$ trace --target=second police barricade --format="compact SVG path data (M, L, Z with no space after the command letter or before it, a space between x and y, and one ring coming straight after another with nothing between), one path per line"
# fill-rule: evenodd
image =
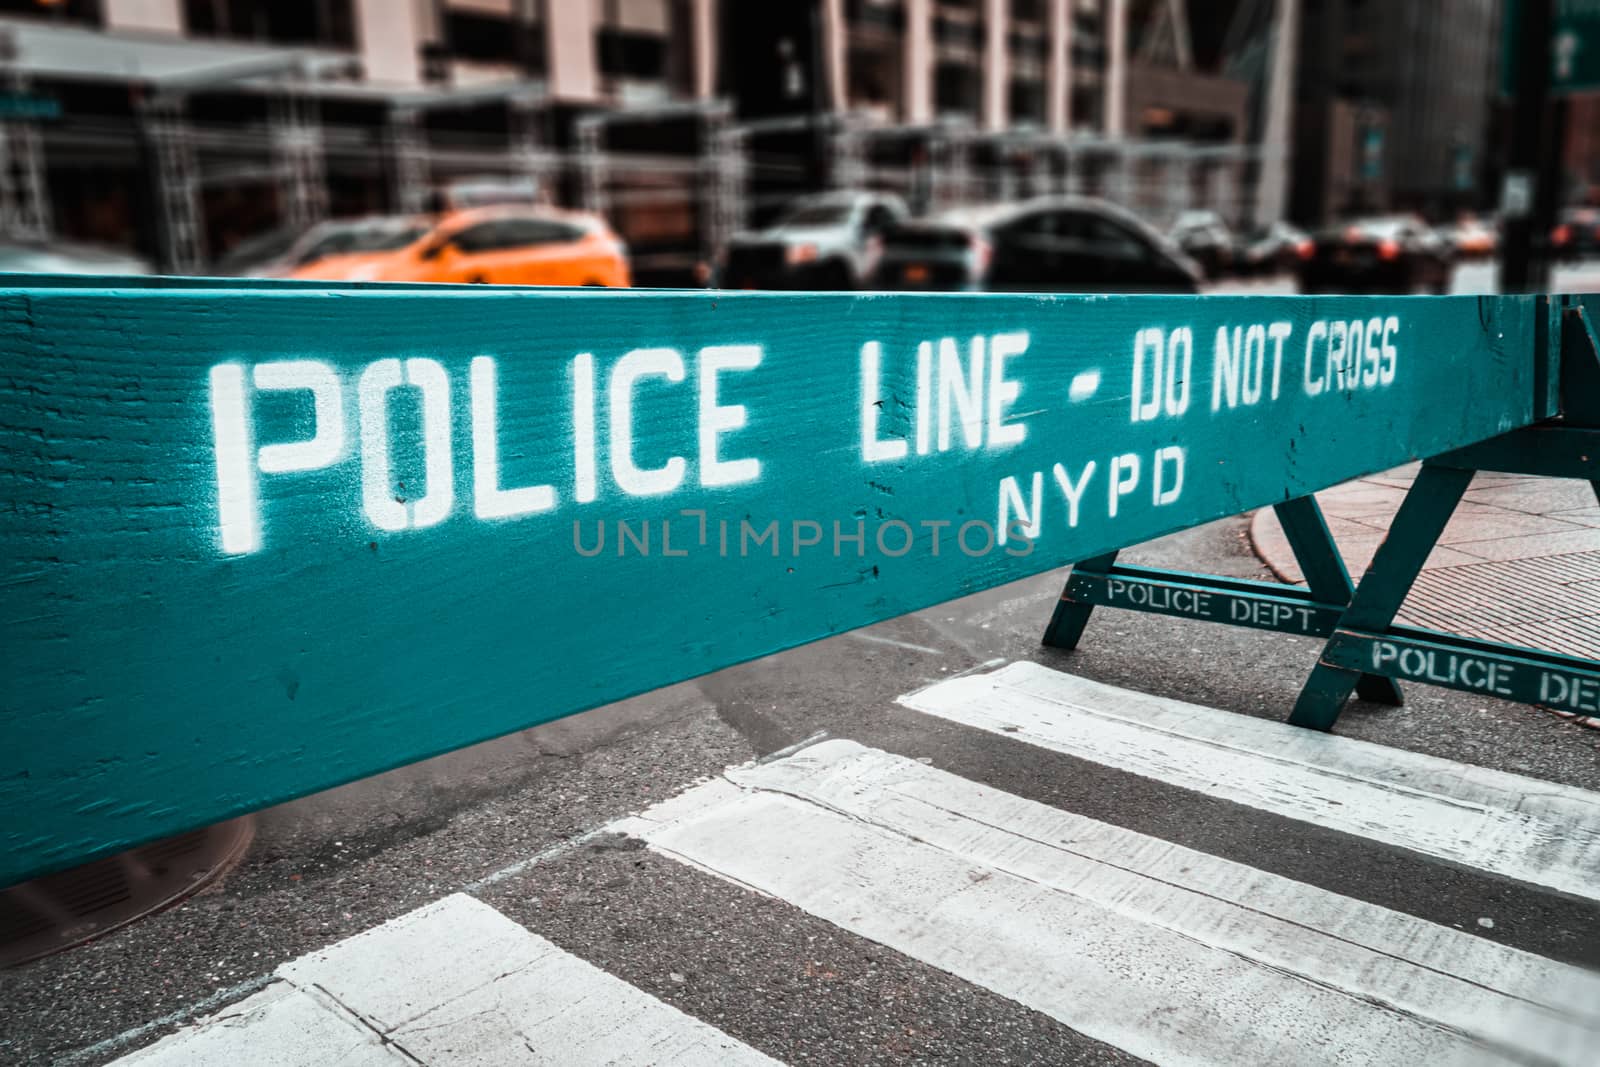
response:
M1047 645L1075 649L1096 606L1127 608L1330 639L1290 716L1291 723L1329 730L1352 692L1374 702L1401 704L1398 678L1555 707L1591 710L1600 702L1600 663L1572 655L1393 624L1403 602L1476 471L1586 480L1600 499L1600 297L1545 298L1536 326L1536 407L1548 416L1483 442L1426 459L1358 589L1353 587L1314 496L1300 496L1273 505L1308 588L1120 565L1114 551L1075 564L1043 639ZM1462 374L1476 373L1474 366L1461 365Z
M0 886L1080 560L1051 640L1075 641L1092 605L1244 604L1242 621L1332 637L1295 720L1326 728L1351 686L1385 700L1413 657L1387 651L1445 640L1391 627L1395 595L1473 463L1592 472L1593 306L1539 298L1140 297L619 292L16 277L0 283L0 428L8 459L0 473L0 616L6 631L0 730ZM1279 507L1312 585L1309 590L1117 567L1119 548L1268 504ZM1310 494L1353 478L1431 456L1397 528L1415 529L1354 593ZM1595 666L1518 653L1552 669L1594 672Z

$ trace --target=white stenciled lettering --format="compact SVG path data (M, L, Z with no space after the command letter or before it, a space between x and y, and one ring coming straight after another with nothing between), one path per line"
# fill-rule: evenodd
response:
M905 457L908 447L903 439L884 440L880 436L881 409L884 403L881 386L882 364L882 344L876 340L864 343L860 352L860 431L862 458L869 463L899 460ZM924 374L926 365L924 361L919 368L919 387ZM925 442L919 432L919 452L925 451Z
M1134 490L1139 482L1141 461L1139 455L1130 453L1113 458L1111 462L1109 484L1108 515L1114 518L1118 513L1120 499Z
M1161 416L1178 417L1186 411L1190 403L1193 354L1193 335L1190 327L1178 327L1168 334L1162 327L1147 327L1136 332L1134 344L1131 404L1131 422L1149 421Z
M362 470L363 506L371 523L387 532L433 526L447 517L454 500L448 376L442 366L430 358L384 359L367 366L358 383ZM425 492L418 498L405 491L397 493L392 481L390 426L388 408L388 393L405 385L420 390Z
M1037 538L1040 530L1043 472L1035 472L1032 477L1031 490L1031 503L1024 501L1020 487L1014 477L1008 476L1001 480L999 490L997 531L999 543L1006 543L1012 523L1011 515L1015 514L1022 531L1022 536L1030 540Z
M1390 385L1396 379L1398 363L1396 336L1402 327L1398 316L1351 320L1315 321L1308 327L1304 354L1303 383L1306 396L1318 396L1330 390L1349 392L1381 388Z
M1069 527L1076 528L1079 522L1080 512L1080 505L1087 487L1096 469L1096 463L1092 460L1086 463L1076 479L1071 478L1066 468L1060 463L1053 464L1052 474L1067 504Z
M634 460L633 409L635 384L642 378L661 377L672 383L682 382L686 376L683 361L677 350L670 348L641 348L629 352L617 362L611 374L609 403L610 425L610 455L613 477L619 487L631 495L646 496L665 494L677 489L684 479L686 462L682 456L673 455L658 468L640 468Z
M1180 446L1168 446L1156 451L1152 467L1153 505L1159 507L1169 505L1178 500L1183 488L1185 460L1185 449Z
M474 469L474 513L481 519L508 518L552 510L556 506L557 496L553 485L537 485L508 489L501 488L498 434L498 392L496 363L491 357L480 356L473 359L470 366L471 413Z
M755 481L760 477L761 462L754 458L724 460L719 457L718 437L746 426L747 414L744 405L723 405L718 402L718 375L725 371L747 371L758 367L762 359L762 349L755 345L707 346L698 355L699 389L699 469L701 486L710 487L732 485Z
M1026 439L1026 425L1006 422L1007 409L1019 396L1022 387L1018 381L1006 377L1005 366L1007 359L1024 354L1029 346L1029 335L1025 332L995 334L989 345L989 374L987 404L987 442L990 447L1020 444Z
M1267 355L1268 327L1261 322L1246 326L1218 327L1213 346L1212 411L1259 404L1264 392ZM1281 359L1282 339L1275 339L1274 349L1276 353L1272 378L1272 396L1276 396L1281 370L1277 363ZM1288 324L1275 324L1275 330ZM1288 331L1281 331L1284 338Z
M261 545L258 472L271 474L309 471L331 466L342 458L346 446L343 392L336 371L328 364L310 360L288 360L255 364L249 378L256 392L304 391L311 393L313 434L304 440L263 445L253 457L254 434L244 365L232 363L218 365L210 372L210 394L218 492L218 524L223 553L232 554L255 552Z
M938 375L939 420L938 429L938 447L941 452L951 448L953 413L957 418L967 448L981 447L983 436L982 387L986 343L982 336L974 336L970 342L968 363L963 367L955 338L944 338L939 342Z

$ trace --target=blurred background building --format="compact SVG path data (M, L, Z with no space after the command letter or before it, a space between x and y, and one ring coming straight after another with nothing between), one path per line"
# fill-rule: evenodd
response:
M1052 192L1087 192L1119 201L1163 226L1185 210L1210 209L1238 227L1289 216L1310 224L1343 212L1407 205L1438 213L1484 202L1498 0L771 0L0 0L0 226L8 238L60 237L137 250L168 271L196 271L242 245L331 216L422 211L497 183L516 182L549 202L604 212L632 247L641 281L686 278L735 229L764 220L793 194L835 187L872 187L901 193L917 210ZM1587 135L1569 139L1569 169L1594 173L1593 122Z
M1301 23L1293 161L1293 215L1311 221L1347 214L1405 208L1444 218L1459 210L1483 207L1484 177L1500 57L1500 0L1415 0L1401 4L1367 0L1307 0Z

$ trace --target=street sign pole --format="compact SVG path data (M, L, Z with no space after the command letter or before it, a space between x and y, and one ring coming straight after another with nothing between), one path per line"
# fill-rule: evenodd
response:
M1550 160L1544 150L1550 139L1546 135L1552 59L1552 0L1522 0L1507 6L1506 34L1516 42L1506 59L1514 61L1515 76L1512 106L1512 140L1501 203L1504 225L1499 283L1501 292L1518 293L1548 288L1548 234L1555 210L1546 194L1549 182L1538 179L1546 162L1559 166L1559 160Z

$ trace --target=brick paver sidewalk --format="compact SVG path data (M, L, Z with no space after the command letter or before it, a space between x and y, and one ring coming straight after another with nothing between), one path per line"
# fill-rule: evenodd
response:
M1477 475L1404 604L1400 622L1600 660L1600 505L1587 482L1494 474ZM1318 494L1318 499L1352 576L1360 580L1418 468L1413 465L1342 485ZM1254 515L1249 532L1256 553L1281 580L1299 583L1303 579L1273 511L1265 507Z

